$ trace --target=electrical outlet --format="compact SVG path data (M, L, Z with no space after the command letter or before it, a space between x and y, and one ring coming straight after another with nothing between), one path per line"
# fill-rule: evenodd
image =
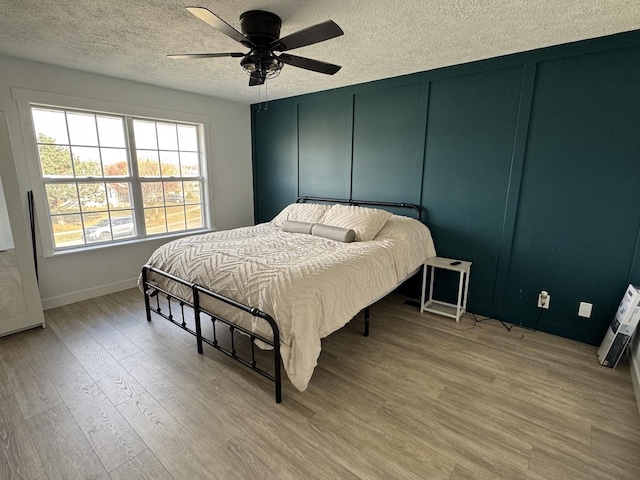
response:
M543 290L539 293L538 300L538 305L537 303L538 308L549 309L550 300L551 296L548 292Z
M579 306L578 315L578 316L586 318L590 318L591 316L593 304L585 302L580 302Z

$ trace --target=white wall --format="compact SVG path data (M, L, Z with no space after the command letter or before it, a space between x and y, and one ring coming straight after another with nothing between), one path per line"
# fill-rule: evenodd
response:
M21 202L26 216L26 192L32 188L27 161L24 139L17 103L12 97L12 87L129 105L207 116L211 118L208 147L210 162L208 168L212 183L213 216L217 230L253 224L253 194L251 152L251 125L249 105L58 67L0 55L0 109L5 110L8 118L20 188L21 198L7 198L7 202ZM40 290L44 308L48 308L133 286L140 269L155 248L167 240L153 240L103 248L82 252L69 253L39 258Z

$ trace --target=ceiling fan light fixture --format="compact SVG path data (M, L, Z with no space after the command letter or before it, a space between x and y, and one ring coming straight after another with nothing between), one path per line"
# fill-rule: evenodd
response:
M241 61L241 65L245 72L250 76L255 75L255 72L260 72L260 77L267 78L273 78L279 75L284 65L282 61L275 57L262 58L250 56L245 58Z

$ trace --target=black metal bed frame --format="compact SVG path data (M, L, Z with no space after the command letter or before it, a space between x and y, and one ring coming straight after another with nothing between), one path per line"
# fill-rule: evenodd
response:
M414 210L417 220L422 220L422 213L423 209L420 205L408 203L384 202L351 199L345 200L346 199L325 198L321 197L299 196L295 203L304 203L307 201L327 203L339 203L358 206L366 205L369 206L378 206L398 208L405 208Z
M246 305L196 284L180 278L150 265L145 265L142 270L143 289L147 322L152 320L151 312L155 313L196 337L197 352L203 354L203 342L209 345L275 383L275 402L282 403L282 383L279 327L273 317L259 309ZM272 333L271 339L258 334L203 308L200 301L202 296L208 296L265 321L271 329ZM415 211L417 220L421 220L421 207L415 204L350 200L318 197L299 197L295 203L303 203L307 201L390 207L411 209ZM181 298L149 280L149 272L189 288L191 292L192 301ZM274 373L272 374L257 365L255 353L255 339L273 348L273 359ZM251 348L250 360L240 355L235 346L235 331L239 331L249 337ZM231 348L227 348L218 341L216 330L216 321L229 327ZM202 333L202 313L210 317L213 329L213 339L207 338ZM194 313L195 330L187 326L184 307L189 307ZM364 336L369 336L370 318L369 305L364 310ZM172 307L172 301L176 302L180 309L180 321L176 320ZM166 313L160 305L161 294L166 298ZM150 300L155 297L155 306Z

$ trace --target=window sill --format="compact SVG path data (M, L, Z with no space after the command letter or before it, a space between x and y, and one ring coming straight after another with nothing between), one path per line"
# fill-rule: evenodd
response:
M186 232L180 232L164 235L160 235L121 241L110 243L87 245L80 247L74 247L43 254L41 258L46 258L57 257L72 254L78 254L92 252L99 250L122 247L155 241L163 241L167 242L181 238L196 235L214 232L216 230L209 228L205 228L203 229L193 230Z

